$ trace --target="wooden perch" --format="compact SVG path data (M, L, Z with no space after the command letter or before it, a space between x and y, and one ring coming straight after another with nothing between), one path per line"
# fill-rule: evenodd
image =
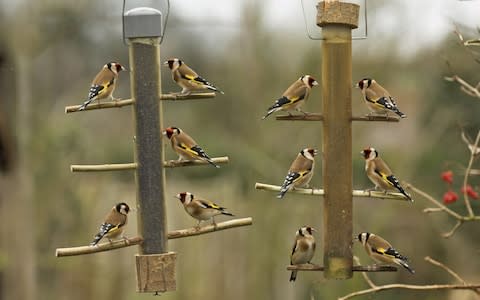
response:
M159 100L168 100L173 101L182 100L205 99L214 98L216 94L213 92L206 92L208 93L203 93L181 94L177 93L161 94ZM133 99L126 99L124 100L118 100L102 102L95 102L88 105L84 110L104 109L111 108L119 108L124 106L133 105ZM71 113L78 112L81 105L74 105L65 107L65 113Z
M352 271L357 272L396 272L397 268L393 266L383 265L378 265L362 266L356 265L358 266L353 266ZM313 264L300 264L298 265L291 265L287 266L287 270L312 271L324 271L324 266L317 265Z
M164 162L164 167L167 168L172 168L188 166L197 166L206 165L210 164L206 161L198 160L191 161L185 160L178 161L180 160L170 160ZM224 164L229 162L229 158L226 156L222 157L218 157L212 158L210 159L216 164Z
M56 257L71 256L90 254L100 252L112 250L131 246L139 244L143 242L143 237L133 237L133 238L118 240L111 242L107 242L99 244L95 246L85 246L66 248L56 248Z
M70 168L71 172L95 172L114 171L131 170L135 170L137 167L137 163L126 163L122 164L113 164L91 165L71 165Z
M134 170L138 167L137 163L125 163L123 164L112 164L90 165L71 165L70 168L71 172L98 172L113 171ZM205 161L195 160L197 161L186 161L171 160L167 161L164 161L164 168L172 168L188 166L195 166L208 165L209 163ZM212 158L212 161L217 164L222 164L230 162L228 157L218 157L216 158Z
M284 115L276 116L276 120L295 121L323 121L325 117L321 114L317 113L305 113L307 114L295 115ZM350 121L371 121L392 122L399 122L400 118L396 117L381 115L366 115L364 116L352 116Z
M386 193L378 191L357 190L353 190L351 194L355 197L365 197L385 199L400 200L405 201L409 201L405 196L400 193L388 192ZM295 188L287 193L293 193L309 195L324 196L326 192L322 189ZM280 192L281 186L265 184L256 182L255 189L262 190L266 190Z
M196 226L191 228L172 231L168 232L168 239L173 239L186 237L191 236L199 235L203 234L227 229L237 227L252 225L252 220L251 216L246 218L229 220L224 222L216 223L216 226L212 224L197 228Z
M143 242L143 237L135 237L133 238L125 239L113 241L112 243L108 242L102 243L95 246L85 246L66 248L56 248L56 257L70 256L83 255L106 251L127 247L139 244ZM194 227L186 229L177 230L168 232L168 239L174 239L204 234L212 232L219 231L231 228L252 225L253 220L250 216L246 218L229 220L224 222L217 223L216 225L208 225L198 228Z

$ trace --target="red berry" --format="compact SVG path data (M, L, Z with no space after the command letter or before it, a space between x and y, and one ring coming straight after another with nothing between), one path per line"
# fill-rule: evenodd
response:
M447 191L444 195L443 197L443 201L445 204L449 204L457 201L458 200L458 196L455 192L451 191Z
M467 187L462 187L461 189L461 193L469 195L467 196L474 199L479 199L479 196L477 192L469 185L465 186Z
M441 173L441 179L446 182L450 184L454 183L453 182L453 172L450 170L446 171Z

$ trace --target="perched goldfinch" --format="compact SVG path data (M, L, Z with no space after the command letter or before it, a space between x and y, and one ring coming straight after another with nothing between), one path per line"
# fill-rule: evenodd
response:
M375 185L375 189L382 188L385 192L388 190L398 190L402 194L409 200L413 202L411 197L404 189L400 184L399 180L392 174L392 172L385 162L379 157L376 149L370 147L361 151L361 153L364 157L366 162L365 167L366 173L368 177Z
M388 115L389 111L393 112L403 118L407 116L399 110L393 97L380 85L373 79L369 78L364 78L356 84L356 87L361 89L362 94L366 104L372 113L375 113Z
M189 192L183 192L176 195L175 197L179 199L182 203L186 212L194 218L198 220L198 223L196 227L200 227L200 222L207 220L212 219L212 224L216 225L214 217L218 215L222 215L235 216L227 211L226 212L226 208L220 206L208 200L196 198Z
M312 76L308 75L302 76L292 84L290 86L283 94L272 106L268 108L267 114L261 118L263 119L267 118L271 114L275 112L280 110L287 111L289 115L291 115L290 110L296 110L305 114L300 108L304 101L306 101L313 86L318 85L318 83Z
M290 261L291 265L310 263L310 262L314 255L316 246L314 236L313 238L312 232L315 231L312 227L303 226L296 233L295 242L292 251ZM293 270L290 277L290 281L296 281L297 271Z
M115 88L117 78L120 71L126 70L123 66L115 62L110 62L103 66L103 67L93 80L89 91L88 98L80 107L78 110L84 110L92 101L104 99L108 98L113 99L112 95Z
M366 232L358 234L358 239L362 244L364 246L367 253L371 258L380 263L395 264L399 265L407 269L410 273L414 274L416 272L408 265L408 261L407 257L401 255L398 251L393 248L391 244L382 238L374 234Z
M290 168L278 195L277 198L283 198L287 191L293 188L305 186L307 187L313 175L314 163L315 165L314 157L319 152L315 149L311 148L306 148L301 150L291 165Z
M161 133L166 136L171 142L172 149L179 155L179 160L201 160L206 161L217 168L220 168L220 166L216 165L201 147L187 134L179 128L175 127L169 127Z
M115 205L105 218L104 223L100 227L99 231L94 238L90 245L95 246L104 236L111 242L111 238L116 238L123 234L124 228L127 223L127 215L130 210L129 206L126 203L122 202Z
M205 90L210 90L224 94L224 92L220 90L203 78L201 77L181 60L177 58L171 58L163 63L170 68L172 72L172 77L175 82L182 88L181 94L189 94L194 91Z

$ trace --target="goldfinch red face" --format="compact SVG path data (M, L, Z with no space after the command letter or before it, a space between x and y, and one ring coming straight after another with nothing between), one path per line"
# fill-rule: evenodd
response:
M127 215L129 213L130 209L128 205L126 203L122 202L123 203L118 203L115 207L116 211L124 215Z
M194 196L194 195L189 192L182 192L178 194L175 197L179 199L182 203L182 204L187 205L193 200Z
M167 136L168 139L172 139L170 138L173 137L171 136L180 134L181 130L179 128L175 127L169 127L163 131L163 135Z
M183 63L180 59L176 58L172 58L164 62L164 65L168 66L172 71L173 71L179 68Z
M378 155L378 153L374 148L370 147L361 151L361 153L366 160L370 160L376 158Z
M125 71L126 70L123 66L118 63L114 62L110 62L104 66L104 68L108 68L110 70L114 73L117 74L121 71Z
M300 153L306 158L310 160L314 160L314 155L315 157L318 153L318 151L316 149L310 148L304 148Z
M304 83L306 85L310 87L312 87L318 85L318 83L313 77L309 75L305 75L300 78Z

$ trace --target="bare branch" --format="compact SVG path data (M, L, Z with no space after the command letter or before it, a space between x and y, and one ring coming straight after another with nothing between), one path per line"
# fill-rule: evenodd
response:
M362 266L358 265L352 267L352 271L355 272L396 272L397 268L393 266L385 265L374 265ZM291 265L287 266L287 270L308 271L324 271L326 267L322 266L313 264L299 264L297 265Z
M441 235L445 238L450 238L463 223L462 221L458 220L457 219L456 225L455 223L454 227L448 232Z
M276 116L276 120L293 121L323 121L325 117L321 114L317 113L306 113L299 115L282 115ZM351 119L353 121L370 121L391 122L399 122L401 118L382 115L366 115L364 116L352 116Z
M471 153L470 159L467 167L465 172L463 184L464 191L466 190L466 186L467 188L469 174L476 156L480 151L478 147L478 145L480 141L480 130L477 134L477 136L473 145L469 146ZM464 201L469 217L474 217L474 213L472 208L471 205L468 194L464 192ZM464 136L464 134L462 129L462 133Z
M480 284L464 285L451 285L447 284L441 285L419 285L397 284L388 284L390 285L377 286L377 287L359 291L351 293L343 297L338 298L338 300L344 300L359 296L378 292L387 290L396 289L421 290L450 290L454 289L465 290L470 290L474 291L480 288Z
M451 76L453 77L444 77L444 78L446 81L455 82L459 83L463 91L472 96L478 98L480 98L480 91L468 83L460 77L456 75Z
M435 260L428 256L424 258L427 262L428 262L443 269L453 276L456 279L460 282L465 285L467 284L458 274L443 264Z

